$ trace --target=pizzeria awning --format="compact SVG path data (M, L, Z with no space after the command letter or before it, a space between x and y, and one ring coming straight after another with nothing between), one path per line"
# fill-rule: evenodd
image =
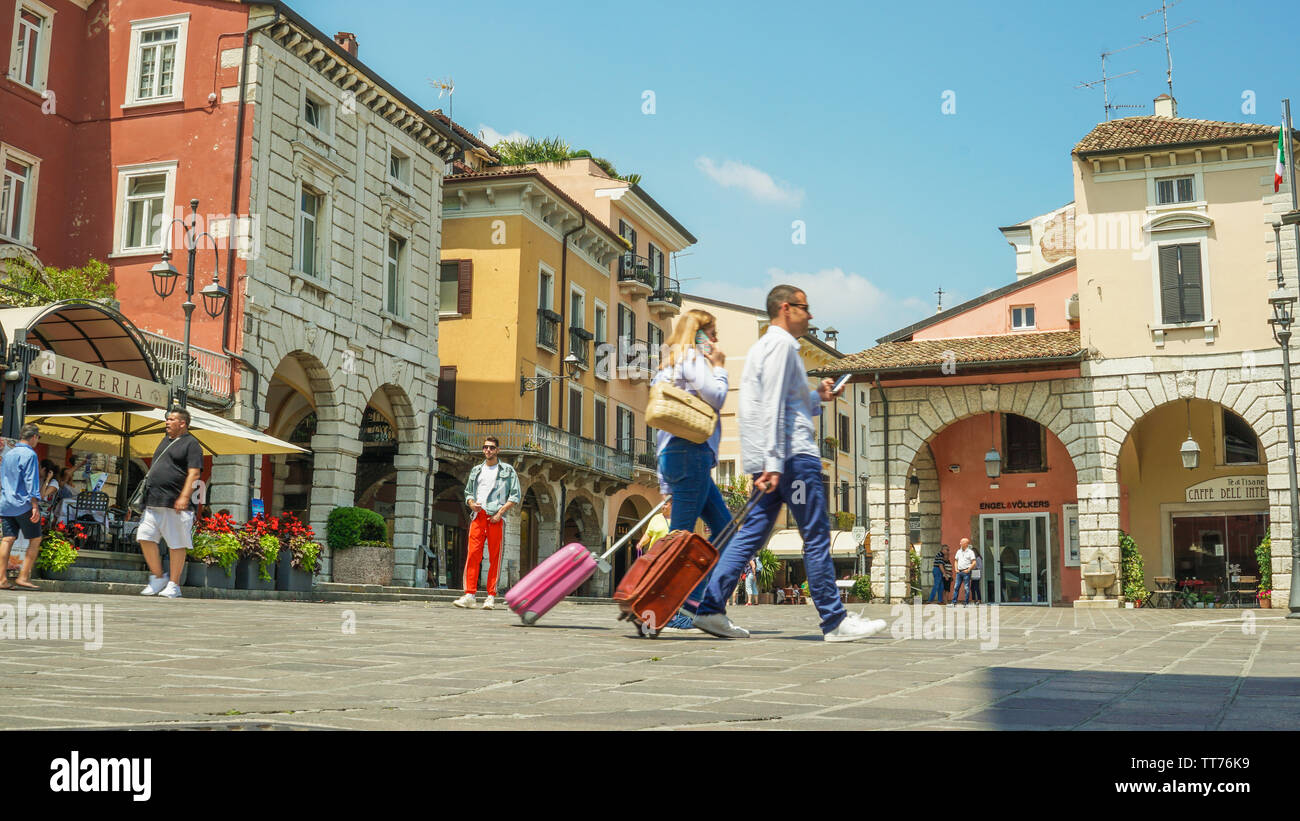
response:
M104 412L92 414L62 414L28 415L26 421L40 426L42 442L111 455L121 455L124 440L128 443L131 456L142 458L152 457L161 437L165 435L165 411L159 407L132 412ZM190 431L210 455L217 455L306 453L303 448L192 406L187 409L191 415Z

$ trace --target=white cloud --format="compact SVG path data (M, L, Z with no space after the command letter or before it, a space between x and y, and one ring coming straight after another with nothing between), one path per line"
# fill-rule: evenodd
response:
M725 188L739 188L758 201L797 206L802 203L804 194L802 190L778 183L767 173L755 167L731 160L726 160L719 166L711 158L700 156L696 161L696 167L718 184Z
M493 146L502 140L517 141L528 140L528 135L516 130L507 134L503 134L497 131L490 126L484 124L480 124L479 129L480 139L489 146Z
M767 292L776 284L791 284L805 291L813 317L813 325L822 330L832 326L839 331L839 349L846 352L857 352L875 345L875 338L925 318L934 309L914 297L901 299L889 295L864 276L835 267L812 272L792 272L777 268L769 268L764 279L755 285L741 285L715 281L704 281L690 291L700 295L754 308L763 308Z

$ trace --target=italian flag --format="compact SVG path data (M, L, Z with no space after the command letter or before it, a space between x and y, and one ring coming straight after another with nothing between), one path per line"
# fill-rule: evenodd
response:
M1284 134L1285 124L1279 128L1279 134L1277 152L1277 160L1275 170L1274 188L1276 194L1280 189L1282 182L1285 163L1285 154L1283 138Z

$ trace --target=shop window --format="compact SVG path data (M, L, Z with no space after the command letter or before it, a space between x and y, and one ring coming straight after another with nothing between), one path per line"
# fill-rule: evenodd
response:
M1255 464L1260 462L1258 440L1250 426L1245 420L1228 410L1223 408L1224 460L1226 464Z
M1041 425L1034 421L1015 414L1003 414L1003 436L1004 472L1043 472L1047 471L1046 458L1046 431Z

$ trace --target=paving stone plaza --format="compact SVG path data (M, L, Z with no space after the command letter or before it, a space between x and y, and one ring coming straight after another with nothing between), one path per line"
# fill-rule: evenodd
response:
M507 609L462 611L443 601L314 603L186 599L170 600L53 592L26 596L26 605L102 606L102 647L87 650L83 641L0 640L0 678L6 691L0 724L5 729L92 728L172 728L246 726L250 729L449 730L878 730L972 729L1189 730L1300 729L1300 623L1284 620L1285 610L1104 610L1001 607L982 638L896 638L944 632L930 610L920 620L909 610L869 604L866 615L891 621L892 633L853 643L821 642L813 608L800 606L738 607L731 615L754 632L749 640L720 641L696 632L637 639L611 604L563 602L536 627L524 628ZM17 596L0 601L21 609Z

